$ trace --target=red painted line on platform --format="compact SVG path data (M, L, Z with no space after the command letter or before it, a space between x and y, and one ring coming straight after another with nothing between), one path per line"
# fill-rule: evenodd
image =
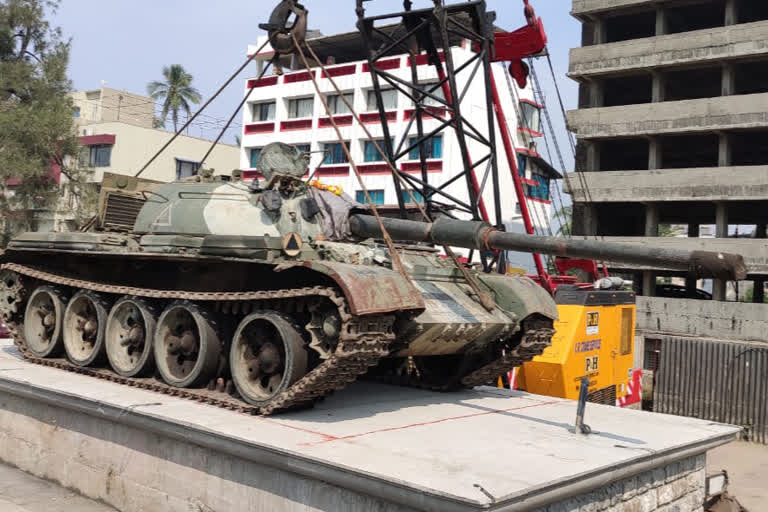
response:
M338 437L304 428L290 425L268 418L261 418L265 421L279 426L298 431L322 437L325 440L320 442L329 442L334 441L339 439ZM306 443L307 445L318 444L320 443Z
M313 446L335 441L355 439L361 437L375 434L395 431L408 429L416 427L427 426L445 422L477 417L494 414L500 414L513 411L561 403L563 401L551 401L547 402L540 402L536 404L523 406L512 408L495 410L439 419L430 421L410 424L401 426L384 428L376 430L361 433L338 437L328 436L330 438L323 441L312 443L303 443L299 446Z

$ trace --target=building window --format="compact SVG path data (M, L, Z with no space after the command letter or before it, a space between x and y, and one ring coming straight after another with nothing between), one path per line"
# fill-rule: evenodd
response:
M250 168L257 169L258 167L258 162L259 158L262 148L254 148L250 149Z
M527 177L526 176L527 164L527 158L526 156L522 154L518 154L517 157L518 170L518 174L523 178Z
M537 174L532 174L532 180L538 182L536 186L527 185L527 196L531 198L545 200L550 200L550 181L547 177Z
M311 150L311 145L309 144L295 144L294 146L300 151L305 153L309 153Z
M292 99L288 101L288 115L289 119L313 117L314 101L313 97L306 98Z
M541 131L541 112L539 106L522 100L520 103L522 118L520 121L520 126L535 132L540 133Z
M373 204L380 205L384 205L384 190L383 189L379 190L367 190ZM368 202L366 199L364 191L356 191L356 198L357 202L363 204L367 204Z
M343 149L342 143L327 143L323 145L323 150L325 153L323 164L329 165L349 163L346 154Z
M443 107L446 105L444 104L445 98L444 91L442 86L432 89L436 86L436 82L431 84L425 84L422 90L427 93L443 101L442 103L433 98L429 96L424 97L423 104L427 106L434 106Z
M349 105L354 105L354 93L346 93L342 95L335 94L329 95L326 98L331 114L338 115L350 114L351 112L344 100L345 98Z
M438 159L442 158L442 151L443 141L442 136L435 136L425 142L426 150L426 159ZM409 152L409 160L420 160L420 147L415 147ZM418 137L411 137L409 140L409 146L414 144L418 141Z
M252 116L253 122L259 122L272 121L275 119L276 111L276 102L267 102L265 103L258 103L252 105Z
M394 89L387 89L381 91L384 110L388 111L397 110L398 104L398 92ZM378 111L378 106L375 90L369 90L367 93L367 111Z
M83 153L81 153L81 163L85 163L85 156L87 153L87 165L90 167L110 167L111 163L111 157L112 145L94 145L83 149Z
M80 118L81 112L81 111L80 107L76 107L78 106L74 107L73 112L74 118Z
M418 203L424 203L424 199L422 194L415 190L402 190L401 195L403 202L408 203L412 203L414 200Z
M380 162L385 160L385 155L378 151L373 141L364 141L364 162ZM386 150L385 145L385 140L383 139L381 140L377 140L376 143L383 151ZM394 141L391 142L394 144Z
M177 180L181 180L189 177L197 175L198 171L199 171L200 163L186 160L176 159L176 172Z

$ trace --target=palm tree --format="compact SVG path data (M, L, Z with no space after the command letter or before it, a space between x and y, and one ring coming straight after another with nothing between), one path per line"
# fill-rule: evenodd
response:
M201 95L191 84L194 77L179 64L163 67L164 81L154 81L148 84L147 89L149 94L154 100L163 102L163 109L159 119L164 123L170 112L174 127L174 131L178 131L179 112L183 111L189 116L191 111L190 104L198 104L201 100Z

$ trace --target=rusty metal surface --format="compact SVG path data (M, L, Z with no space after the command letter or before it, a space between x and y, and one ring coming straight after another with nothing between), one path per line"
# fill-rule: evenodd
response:
M768 444L768 344L712 340L661 335L647 335L646 339L661 339L660 361L654 388L654 410L658 412L698 418L742 426L751 441Z
M308 261L303 264L311 269L327 275L333 279L343 291L348 301L351 312L355 315L363 315L412 310L423 310L425 305L420 291L404 277L398 273L382 267L366 266L326 261Z

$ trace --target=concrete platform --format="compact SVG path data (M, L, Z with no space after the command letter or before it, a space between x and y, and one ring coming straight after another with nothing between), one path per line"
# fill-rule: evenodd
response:
M0 459L31 473L55 481L124 511L155 510L214 512L233 510L356 510L405 511L534 510L586 496L602 497L608 487L661 469L653 499L697 501L703 481L703 453L737 438L738 428L710 422L589 404L585 420L594 431L588 436L573 433L575 402L489 388L451 394L440 394L358 382L312 410L266 418L253 417L23 362L11 344L0 345ZM627 488L626 482L605 503L621 500ZM660 490L677 477L678 487Z

